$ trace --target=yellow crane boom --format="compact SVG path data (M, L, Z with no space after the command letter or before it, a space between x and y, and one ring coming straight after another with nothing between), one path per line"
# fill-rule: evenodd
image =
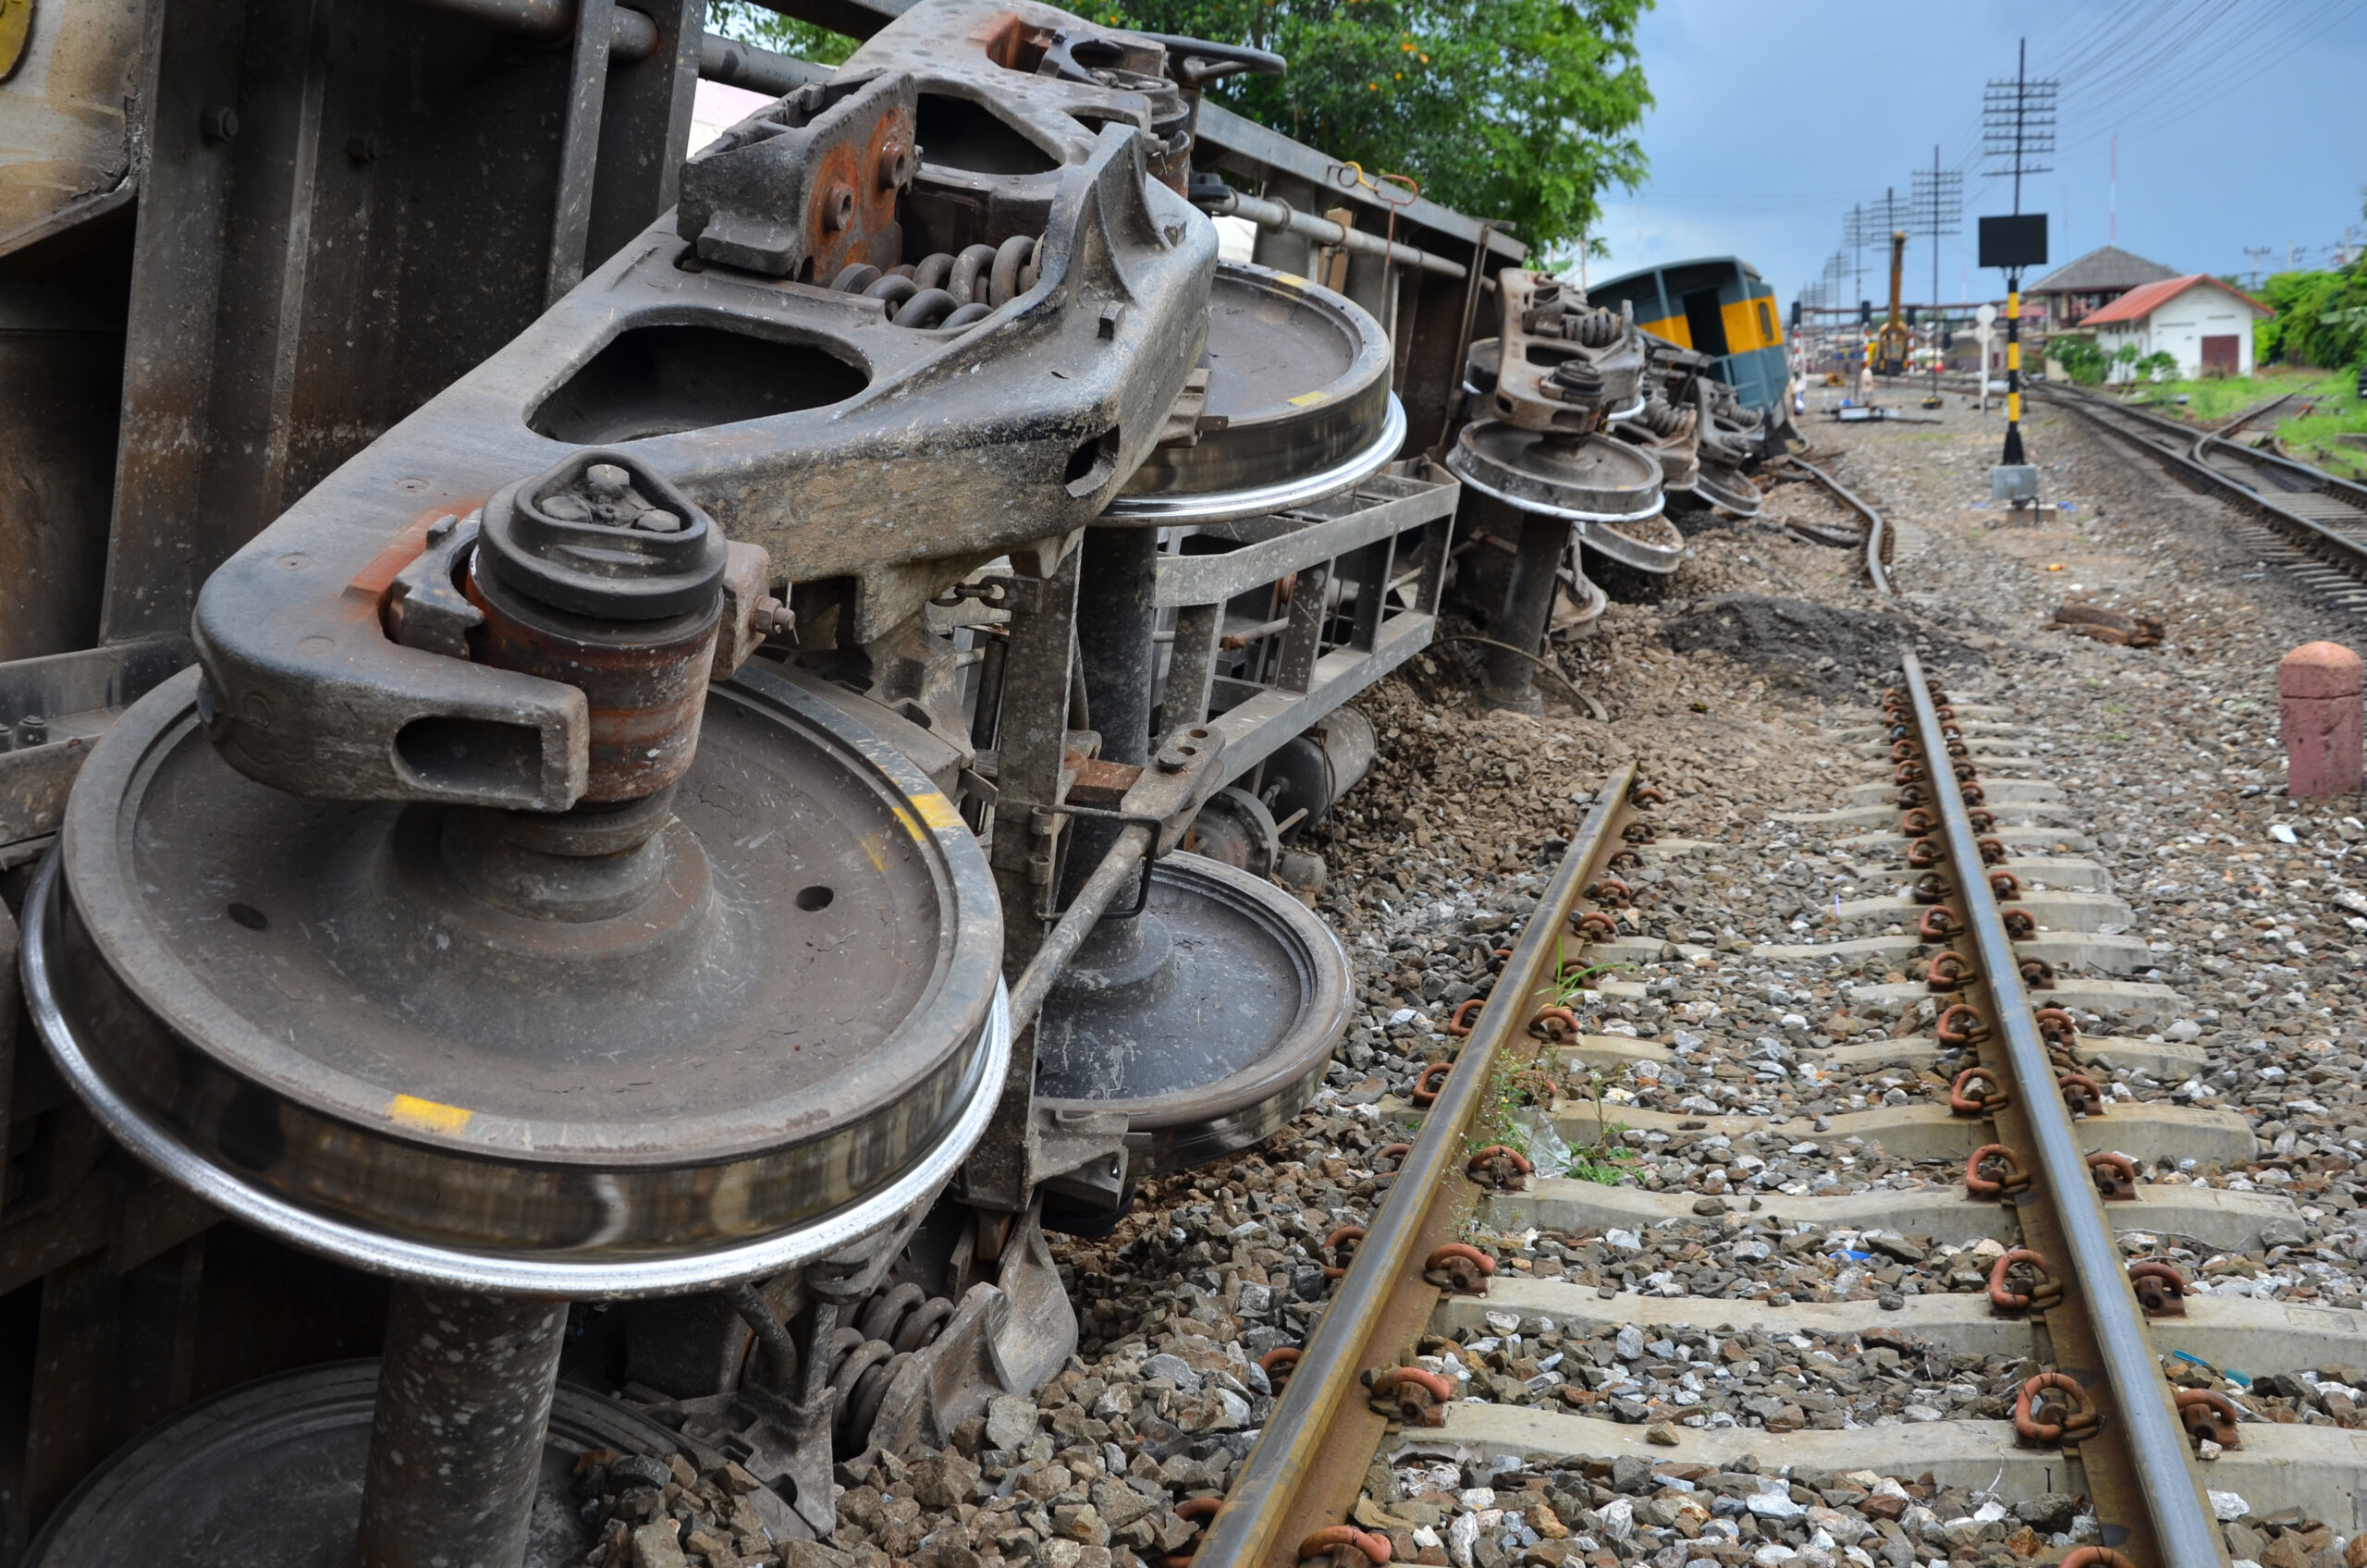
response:
M1891 239L1890 292L1888 315L1877 334L1874 355L1874 369L1878 374L1889 376L1906 373L1911 337L1902 317L1901 297L1904 253L1908 235L1903 230L1894 230Z

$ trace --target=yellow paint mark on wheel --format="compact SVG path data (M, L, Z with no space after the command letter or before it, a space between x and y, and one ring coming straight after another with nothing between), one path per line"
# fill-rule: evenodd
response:
M1328 400L1330 395L1327 391L1316 390L1286 399L1291 406L1306 407Z
M29 44L34 0L0 0L0 81L9 78L21 63Z
M933 829L962 827L964 824L950 801L941 793L933 790L913 797L914 805L922 822Z
M884 872L888 869L885 838L882 833L871 833L858 839L858 844L877 871ZM907 829L918 837L917 827L905 816ZM901 818L904 815L899 810L898 814Z
M456 1133L468 1123L472 1115L472 1110L399 1093L387 1105L387 1116L398 1124L422 1131Z

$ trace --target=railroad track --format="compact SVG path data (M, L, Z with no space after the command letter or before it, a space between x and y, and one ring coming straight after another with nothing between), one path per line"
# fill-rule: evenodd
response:
M2266 527L2263 558L2287 570L2298 580L2355 613L2367 615L2367 487L2282 456L2257 450L2082 390L2046 386L2043 399L2072 410L2092 426L2157 459L2180 484L2233 502Z
M2298 392L2288 392L2268 402L2240 412L2218 423L2211 433L2222 438L2230 438L2246 426L2271 416L2303 395Z
M1890 582L1887 569L1895 545L1895 532L1886 525L1880 512L1838 482L1832 474L1796 454L1783 459L1806 473L1846 507L1858 513L1865 522L1864 533L1857 547L1860 550L1862 568L1870 585L1886 596L1895 596L1896 591ZM1827 542L1820 534L1806 535L1820 543Z
M2254 1393L2367 1358L2358 1314L2203 1292L2177 1259L2257 1248L2300 1217L2285 1196L2148 1179L2198 1155L2240 1167L2258 1153L2242 1116L2135 1096L2128 1084L2205 1071L2203 1047L2081 1032L2074 1017L2166 1017L2180 999L2164 986L2074 972L2142 967L2145 944L2115 932L2132 921L2044 781L2028 778L2010 713L1946 702L1910 655L1879 720L1838 735L1862 778L1821 820L1864 858L1891 856L1901 895L1835 906L1844 923L1892 922L1886 935L1754 951L1772 962L1892 958L1915 979L1851 991L1861 1015L1892 1005L1910 1030L1798 1050L1794 1074L1883 1066L1945 1087L1935 1105L1897 1089L1778 1133L1765 1115L1625 1109L1617 1137L1667 1150L1706 1144L1735 1165L1705 1189L1526 1176L1493 1142L1504 1095L1540 1061L1565 1090L1551 1115L1572 1145L1604 1133L1602 1100L1571 1096L1572 1075L1682 1062L1684 1045L1577 1031L1569 978L1620 961L1623 910L1653 864L1710 847L1658 838L1631 766L1607 779L1402 1157L1392 1186L1355 1251L1196 1553L1197 1568L1296 1562L1658 1563L1817 1561L1902 1565L1944 1557L2201 1568L2237 1556L2221 1520L2279 1520L2306 1557L2362 1531L2367 1435L2314 1414L2305 1425ZM1956 1176L1848 1193L1821 1177L1879 1144ZM1798 1301L1735 1261L1771 1254L1851 1259L1816 1301ZM1936 1385L1898 1411L1851 1395L1899 1366ZM1912 1256L1947 1272L1947 1285L1907 1294L1883 1284L1884 1260ZM1981 1372L1958 1384L1948 1356L1979 1355ZM1554 1268L1522 1241L1558 1231ZM1723 1397L1773 1373L1756 1402ZM1618 1260L1656 1247L1662 1268Z

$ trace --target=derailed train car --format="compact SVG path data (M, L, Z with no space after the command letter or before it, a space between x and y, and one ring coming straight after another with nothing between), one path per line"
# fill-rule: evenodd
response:
M1391 211L1337 164L1202 99L1208 82L1284 62L1227 43L1142 37L1024 0L808 6L867 42L833 71L705 36L701 7L352 0L41 0L0 70L0 128L40 155L0 166L0 437L18 483L0 499L0 876L24 998L0 998L9 1064L0 1310L18 1331L0 1391L0 1563L579 1562L615 1514L580 1506L578 1472L690 1445L756 1481L733 1515L776 1541L829 1533L834 1460L927 1442L1061 1365L1076 1333L1044 1235L1110 1224L1140 1179L1254 1144L1296 1113L1321 1080L1352 990L1338 942L1278 880L1320 869L1290 846L1369 766L1373 736L1346 703L1429 643L1450 579L1482 593L1466 474L1565 559L1589 529L1665 570L1664 480L1721 463L1731 410L1484 225L1422 202ZM702 74L776 95L696 157L684 157L692 87ZM1466 423L1465 367L1493 317L1520 357L1502 409ZM1220 263L1209 213L1258 226L1253 263ZM1507 628L1538 595L1533 574L1493 606Z
M1544 637L1579 631L1601 613L1610 596L1597 577L1631 585L1672 574L1684 556L1686 519L1756 516L1760 497L1748 472L1791 440L1788 369L1771 294L1744 263L1727 259L1648 271L1587 289L1527 272L1499 278L1500 337L1475 340L1466 364L1466 423L1447 463L1466 486L1458 519L1458 602L1497 635L1488 659L1487 694L1504 706L1537 706L1528 655Z
M1614 307L1629 301L1641 328L1678 349L1704 356L1708 374L1734 389L1742 407L1788 422L1790 369L1778 306L1772 287L1746 262L1734 256L1690 260L1627 273L1591 286L1592 296Z
M6 892L8 1182L0 1215L0 1307L14 1328L0 1403L0 1562L576 1562L618 1519L577 1496L584 1454L611 1499L681 1444L757 1481L729 1511L750 1546L829 1533L834 1460L926 1441L1059 1366L1076 1332L1043 1234L1110 1224L1140 1179L1260 1140L1300 1109L1327 1068L1350 989L1338 942L1274 876L1320 868L1288 844L1369 766L1372 735L1345 703L1430 641L1459 486L1436 466L1477 302L1519 245L1427 202L1391 213L1323 156L1200 101L1208 81L1283 62L1220 43L1141 38L1026 3L826 7L865 47L830 71L704 35L700 7L307 0L42 1L0 63L0 128L34 154L0 166L0 892ZM775 97L687 160L691 91L702 74ZM1255 263L1219 265L1210 210L1259 226Z

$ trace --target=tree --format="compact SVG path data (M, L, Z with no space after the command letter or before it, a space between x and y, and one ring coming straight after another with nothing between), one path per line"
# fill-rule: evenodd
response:
M2334 368L2352 364L2367 357L2367 257L2340 271L2301 271L2275 274L2263 280L2260 294L2277 314L2257 326L2255 334L2256 357Z
M1633 188L1648 167L1634 129L1651 101L1634 42L1635 27L1649 0L1101 0L1091 8L1095 19L1155 31L1246 43L1282 54L1291 64L1283 77L1235 76L1210 90L1226 106L1366 170L1406 174L1433 200L1470 214L1500 220L1539 251L1574 251L1600 220L1600 194L1614 185Z
M2176 356L2167 349L2158 349L2135 361L2133 371L2136 375L2148 381L2158 382L2175 379L2179 369Z
M857 40L808 22L787 18L748 0L709 0L708 21L711 31L819 65L835 66L843 62L857 45Z
M1370 172L1404 173L1445 206L1503 223L1538 251L1572 253L1600 220L1600 196L1613 186L1634 188L1648 167L1634 129L1651 103L1633 36L1647 0L1072 0L1077 11L1102 24L1250 44L1284 55L1291 66L1284 77L1234 76L1210 87L1210 96L1227 107ZM743 0L721 0L713 12L717 31L826 64L844 59L852 41L762 10Z
M2050 341L2047 347L2047 356L2060 363L2075 385L2088 386L2099 385L2104 380L2111 361L2091 338L2070 337Z

